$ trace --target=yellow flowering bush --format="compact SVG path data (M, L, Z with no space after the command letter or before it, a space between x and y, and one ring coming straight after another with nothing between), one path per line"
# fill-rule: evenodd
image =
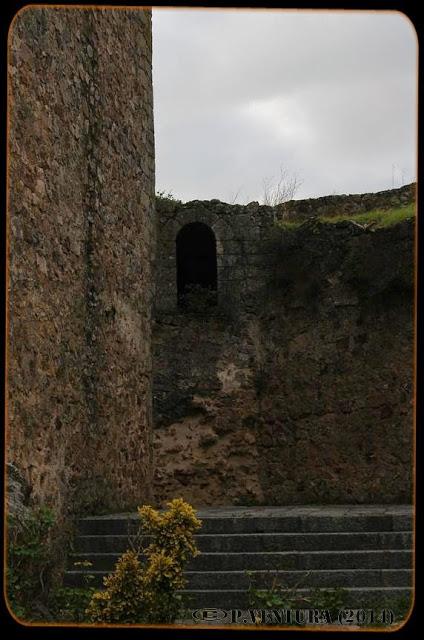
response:
M201 525L192 506L180 499L175 499L167 504L168 510L161 513L149 506L144 506L138 509L143 533L149 536L150 544L141 551L144 560L140 562L137 551L129 550L121 556L113 573L104 579L105 590L94 593L86 613L93 622L114 623L147 623L170 622L174 621L180 609L180 600L177 591L185 587L184 567L189 559L199 553L194 540L194 533Z
M124 622L136 622L140 612L140 596L143 586L143 570L136 551L128 550L119 558L114 573L104 578L105 590L94 593L86 612L91 621L103 623Z
M170 556L178 559L180 564L186 562L189 557L197 555L198 551L195 544L193 534L201 525L201 521L196 518L195 511L192 506L180 499L174 499L166 505L170 508L162 514L147 505L137 509L143 524L143 531L152 537L152 542L145 551L146 555L151 556L156 553L165 552Z

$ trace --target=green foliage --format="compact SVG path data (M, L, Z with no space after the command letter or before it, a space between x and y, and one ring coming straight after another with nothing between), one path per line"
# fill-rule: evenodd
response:
M386 210L374 210L353 216L352 219L359 224L365 225L373 223L374 228L381 228L391 226L403 221L404 220L412 218L415 216L415 203L411 203L405 206ZM328 223L334 223L349 219L349 216L339 216L335 217L325 217L321 218L322 221Z
M340 610L351 609L348 602L348 592L341 587L331 588L317 588L310 590L303 594L299 594L298 589L304 587L308 576L307 571L302 577L297 584L290 588L281 584L273 572L270 572L269 586L262 588L257 588L254 583L254 572L246 572L250 579L249 592L250 607L260 609L289 609L293 610L312 609L330 612L329 620L337 621ZM370 624L369 617L366 617L363 624L367 626L378 627L388 627L391 623L390 612L393 616L393 625L405 620L411 606L411 598L407 596L400 596L395 598L385 598L380 601L373 600L369 602L363 602L358 608L366 611L371 610L375 612L375 620ZM383 615L384 610L389 615Z
M304 220L278 220L276 224L277 224L277 226L286 231L294 231L298 229L303 224Z
M375 229L389 227L397 224L405 220L415 218L415 204L411 203L405 206L386 210L373 210L359 214L327 217L325 216L317 216L316 220L322 223L329 224L333 224L348 220L355 222L361 225L371 225ZM297 229L306 221L302 220L278 221L278 226L288 231Z
M338 611L344 607L346 603L346 590L341 588L327 589L322 589L316 588L304 594L299 594L298 590L300 586L308 577L308 573L305 573L297 584L292 587L288 587L282 584L275 575L271 575L270 585L265 588L255 588L252 571L247 573L250 578L249 593L250 606L254 608L271 609L313 609L326 610L330 611L332 619L336 619Z
M169 191L162 190L156 192L156 199L162 202L168 202L181 203L181 200L177 199L172 193L173 192Z
M86 610L96 590L94 587L63 587L54 592L49 601L49 607L54 618L59 621L85 622L89 621Z
M339 611L346 606L346 598L347 594L346 590L340 587L337 587L332 589L322 589L317 588L312 590L308 596L305 596L304 601L310 609L311 608L330 611L331 619L336 620Z
M142 532L150 536L150 544L146 547L133 550L128 550L118 561L114 573L104 579L105 590L94 593L86 613L91 621L101 623L148 623L173 622L181 609L181 599L177 592L185 586L183 571L186 562L198 553L194 540L194 532L201 526L201 522L196 518L194 509L181 499L175 499L167 504L168 510L161 513L148 506L144 506L138 509L141 520L140 541ZM138 556L141 550L143 554L143 562Z
M49 608L55 620L62 621L84 622L88 621L86 610L96 589L91 584L94 579L94 575L88 574L84 576L84 587L60 587L51 593L49 599ZM78 566L89 567L93 565L90 561L84 561L82 562L75 562L74 566Z
M8 521L7 565L6 574L7 596L11 609L17 617L27 620L37 617L37 603L45 601L47 593L48 574L50 570L50 533L55 520L52 510L46 507L41 507L28 512L25 518L16 523L11 515Z
M298 597L296 593L297 584L293 589L282 585L278 578L270 572L270 584L265 588L258 588L255 584L254 580L255 574L252 572L246 572L250 580L249 587L249 599L250 605L254 608L264 608L268 609L275 608L295 608L298 601Z

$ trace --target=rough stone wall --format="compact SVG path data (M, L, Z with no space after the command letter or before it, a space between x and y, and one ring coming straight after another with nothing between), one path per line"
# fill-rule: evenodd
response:
M158 289L158 294L155 299L156 312L174 315L177 296L176 267L176 237L178 232L184 225L194 222L200 222L209 226L213 231L216 239L217 257L217 269L220 305L228 311L234 310L238 313L239 304L246 308L256 299L257 291L261 289L267 281L270 269L277 259L273 248L280 235L278 228L274 225L275 213L273 208L252 203L246 206L225 204L218 200L204 201L194 201L183 204L159 199L157 204L158 218L158 248L156 280Z
M372 231L346 221L330 225L312 221L294 232L275 228L273 210L253 204L246 207L213 202L164 203L159 208L157 291L154 335L155 492L158 503L178 494L198 505L255 504L402 502L411 500L413 363L413 282L414 224L410 220L386 229ZM198 312L176 307L175 239L180 228L195 219L210 225L216 234L218 250L218 306Z
M261 462L261 481L267 502L274 503L285 497L287 502L371 502L410 502L412 498L413 374L413 266L414 226L409 220L394 227L369 233L348 226L312 228L283 244L272 295L264 305L261 314L264 381L255 431Z
M151 367L150 336L153 287L152 263L155 243L154 199L154 152L151 65L151 11L132 9L27 8L16 16L9 34L9 208L8 231L9 255L8 295L9 319L8 358L8 404L7 459L20 467L31 487L33 501L52 504L58 513L120 509L133 507L149 495L151 467Z

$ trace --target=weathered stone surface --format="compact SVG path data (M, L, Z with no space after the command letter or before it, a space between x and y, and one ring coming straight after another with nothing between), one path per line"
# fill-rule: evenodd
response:
M91 512L137 505L148 496L150 484L151 370L150 335L155 235L154 212L154 154L151 67L151 11L134 9L27 8L18 14L11 28L9 46L10 125L9 240L8 455L21 466L36 502L50 502L59 513L87 510Z
M342 195L334 195L302 200L292 200L276 207L278 217L288 220L293 219L299 219L319 216L330 217L347 215L352 216L376 209L387 209L399 207L409 203L415 199L416 186L415 182L400 188L373 193Z
M354 223L332 225L311 221L295 232L275 229L273 210L268 207L242 207L213 202L174 204L172 214L159 208L158 268L154 351L155 492L159 502L179 494L198 506L240 504L375 503L409 502L411 498L412 448L414 225L411 220L372 232ZM218 305L196 314L177 307L175 245L176 234L186 223L196 220L209 224L215 232L218 251ZM398 196L385 194L387 202Z

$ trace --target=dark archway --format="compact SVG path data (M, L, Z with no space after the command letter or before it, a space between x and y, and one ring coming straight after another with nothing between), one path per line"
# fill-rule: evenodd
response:
M177 275L177 281L178 303L183 305L189 292L198 291L208 292L208 298L211 303L216 304L217 298L217 266L216 241L214 233L208 225L198 222L186 224L179 232L176 239Z

